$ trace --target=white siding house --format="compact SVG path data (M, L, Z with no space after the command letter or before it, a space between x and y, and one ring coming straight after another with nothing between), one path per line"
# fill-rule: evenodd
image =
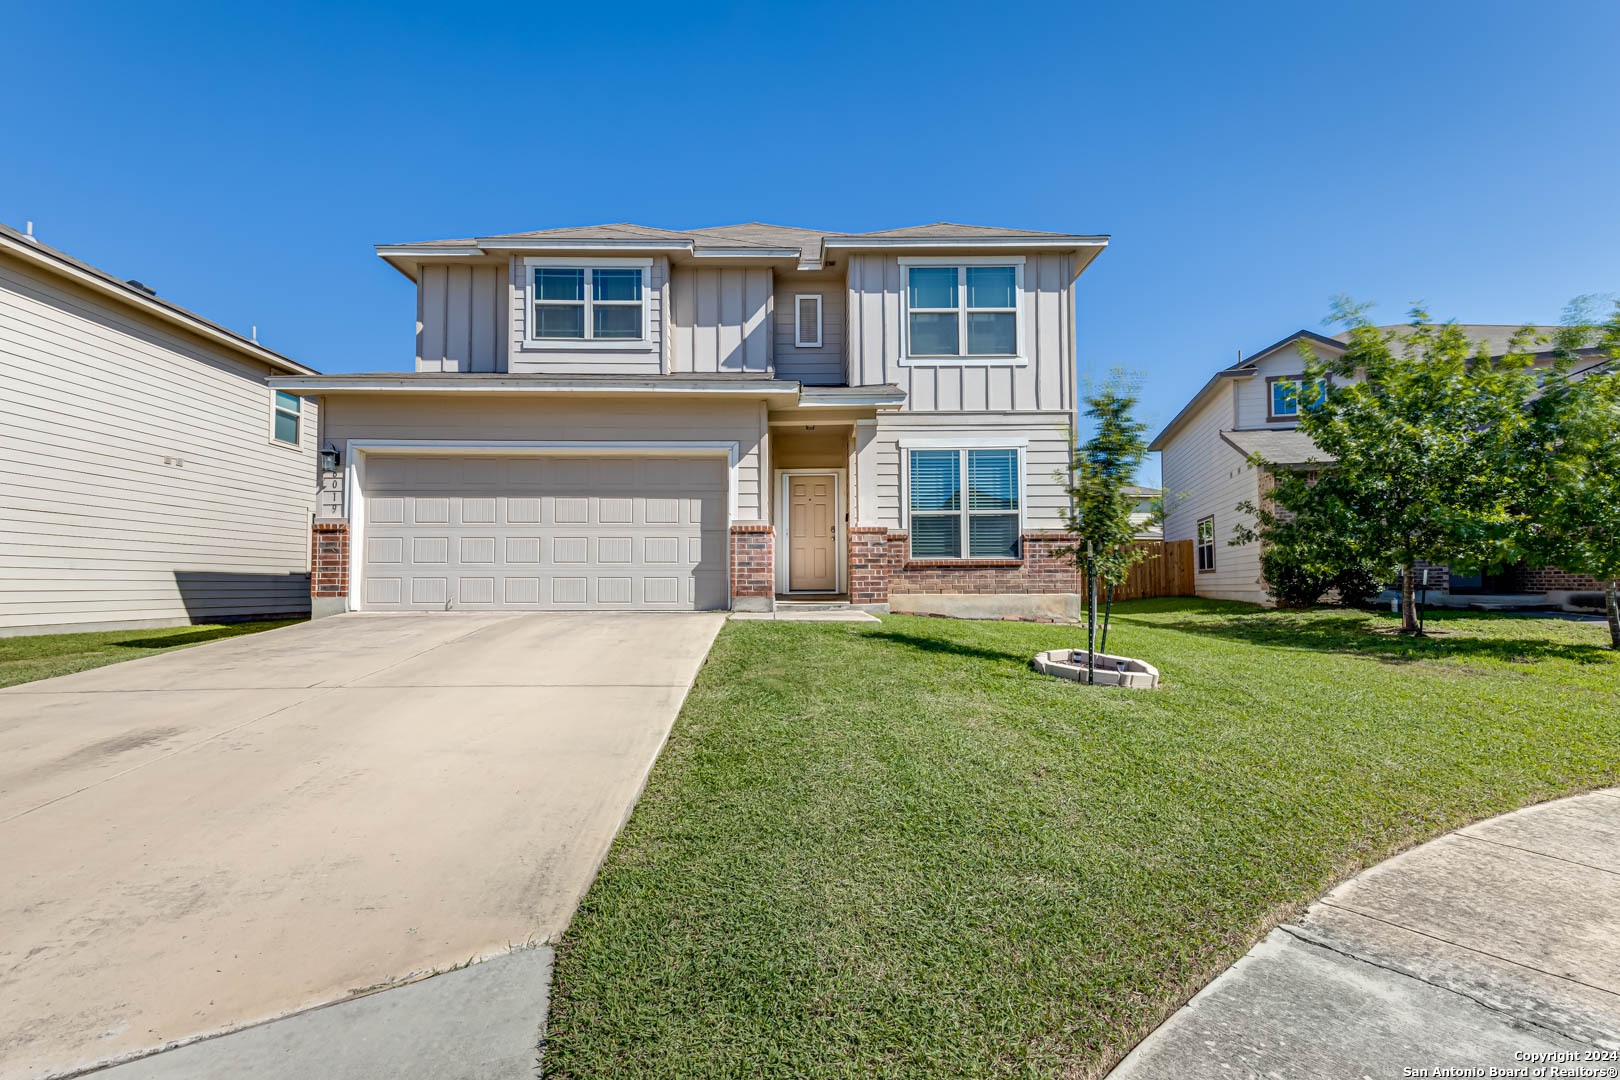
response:
M0 435L0 635L174 625L223 619L308 614L309 517L314 507L318 421L314 402L287 395L278 401L266 378L309 369L11 229L0 226L0 391L8 405Z

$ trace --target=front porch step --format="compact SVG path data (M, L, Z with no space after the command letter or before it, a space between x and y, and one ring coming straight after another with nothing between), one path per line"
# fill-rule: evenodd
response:
M852 604L846 600L809 600L787 599L777 598L776 603L777 610L804 611L843 611L852 609Z

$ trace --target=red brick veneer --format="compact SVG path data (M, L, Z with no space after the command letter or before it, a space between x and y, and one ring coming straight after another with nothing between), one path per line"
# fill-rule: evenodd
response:
M1069 534L1053 532L1026 532L1022 534L1022 559L913 560L908 557L909 533L878 527L854 527L849 530L850 598L853 603L887 603L891 595L927 593L960 594L1033 594L1078 593L1081 589L1079 574L1070 560L1054 553L1074 540Z
M348 595L349 528L347 522L317 522L312 525L311 597L339 597Z
M732 525L730 532L730 589L732 597L775 597L774 550L774 526L767 524L753 525Z

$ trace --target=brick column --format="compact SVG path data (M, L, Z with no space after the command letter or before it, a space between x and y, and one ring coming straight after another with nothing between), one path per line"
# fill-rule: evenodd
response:
M906 538L904 533L891 534L885 526L851 526L848 531L848 581L851 604L878 608L884 611L888 610L890 577L898 569Z
M732 609L738 611L771 611L775 605L774 554L774 526L767 524L731 525L730 536L730 585Z
M317 618L346 611L349 590L348 568L349 552L349 529L347 521L317 521L312 526L311 594L312 600L312 617Z

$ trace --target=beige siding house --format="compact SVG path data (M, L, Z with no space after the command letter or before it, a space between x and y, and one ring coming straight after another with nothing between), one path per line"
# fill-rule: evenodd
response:
M1199 596L1264 604L1273 603L1261 571L1259 543L1229 546L1236 528L1254 521L1236 507L1244 501L1259 505L1269 489L1268 468L1331 467L1331 462L1299 428L1297 389L1307 361L1302 347L1325 359L1345 352L1345 335L1330 337L1301 330L1218 372L1150 443L1150 450L1160 452L1165 504L1164 539L1195 541L1196 590ZM1430 567L1431 602L1464 604L1478 602L1538 602L1580 608L1584 597L1598 598L1596 581L1558 571L1509 567L1494 575L1452 574L1447 566ZM1475 341L1484 342L1500 356L1519 325L1464 325L1463 330ZM1548 340L1558 327L1538 327L1537 331ZM1378 329L1398 336L1405 327L1386 326ZM1252 464L1256 455L1266 466ZM1545 362L1551 362L1550 342Z
M309 612L309 524L314 506L316 412L314 402L269 389L269 375L312 374L310 369L159 298L143 286L119 279L0 225L0 394L8 404L0 437L0 636L56 631L145 627L260 616L295 616Z
M379 247L379 255L417 286L417 354L414 372L275 378L276 388L319 400L322 445L334 458L322 472L315 532L314 610L575 609L765 609L796 600L985 614L1063 614L1076 585L1052 551L1062 545L1063 473L1075 408L1073 286L1106 237L943 224L856 235L753 223L682 231L623 224Z

